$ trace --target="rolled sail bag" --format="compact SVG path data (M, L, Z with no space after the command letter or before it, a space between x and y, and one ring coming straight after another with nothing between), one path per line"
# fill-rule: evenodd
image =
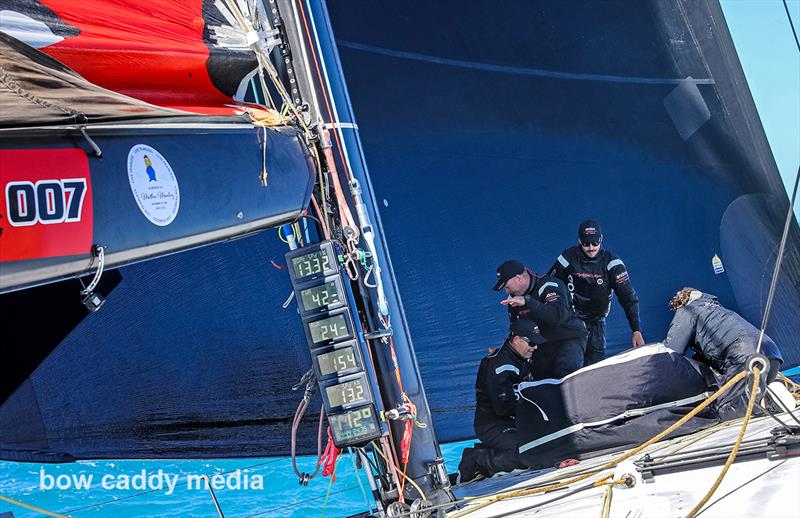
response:
M713 392L714 377L707 367L659 344L652 344L633 349L579 370L563 378L520 383L517 389L516 421L520 439L519 448L520 458L531 468L545 467L564 459L590 457L610 450L636 446L672 425ZM711 406L677 429L669 437L688 434L720 422Z

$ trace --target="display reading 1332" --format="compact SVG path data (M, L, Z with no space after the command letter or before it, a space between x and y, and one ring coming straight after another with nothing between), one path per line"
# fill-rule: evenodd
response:
M358 332L349 303L351 297L347 289L349 285L341 274L336 248L333 242L325 241L293 250L286 254L287 268L291 279L308 346L311 352L313 370L318 380L335 445L339 447L362 445L384 434L379 418L371 384L364 366L364 358Z

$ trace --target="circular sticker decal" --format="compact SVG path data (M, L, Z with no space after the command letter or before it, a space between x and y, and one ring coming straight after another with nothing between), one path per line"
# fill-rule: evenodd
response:
M170 224L175 218L178 212L180 203L180 194L176 177L170 165L160 153L150 146L140 144L131 148L128 157L128 172L130 186L135 199L141 211L149 221L158 226L165 226Z

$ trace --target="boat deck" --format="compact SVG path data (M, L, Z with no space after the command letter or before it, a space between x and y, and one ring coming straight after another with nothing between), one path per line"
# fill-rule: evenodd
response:
M459 510L450 512L447 516L494 517L510 515L546 517L550 516L591 517L604 516L604 506L608 485L593 488L592 483L612 473L616 480L629 473L635 480L633 487L613 486L608 517L631 518L686 516L703 497L717 478L741 428L742 418L690 435L656 443L613 469L605 469L584 480L545 493L510 497L480 508L490 495L546 486L584 474L604 465L625 452L621 451L590 459L568 468L531 471L519 471L465 484L454 489L455 496L470 502ZM751 419L739 454L717 490L699 514L706 518L715 517L749 516L797 518L800 514L800 450L795 449L782 458L770 460L767 453L755 451L746 456L747 449L757 450L779 425L770 416ZM673 462L700 454L710 454L719 449L720 461L685 467L678 471L656 470L651 480L645 481L634 463L648 454L656 461L662 456ZM786 413L776 416L784 422L797 424Z

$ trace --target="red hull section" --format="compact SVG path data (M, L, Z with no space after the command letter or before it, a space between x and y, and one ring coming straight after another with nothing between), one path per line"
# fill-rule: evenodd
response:
M56 257L90 253L93 233L93 209L91 181L86 153L79 149L30 149L26 150L0 150L0 188L3 194L2 215L0 222L0 262Z

